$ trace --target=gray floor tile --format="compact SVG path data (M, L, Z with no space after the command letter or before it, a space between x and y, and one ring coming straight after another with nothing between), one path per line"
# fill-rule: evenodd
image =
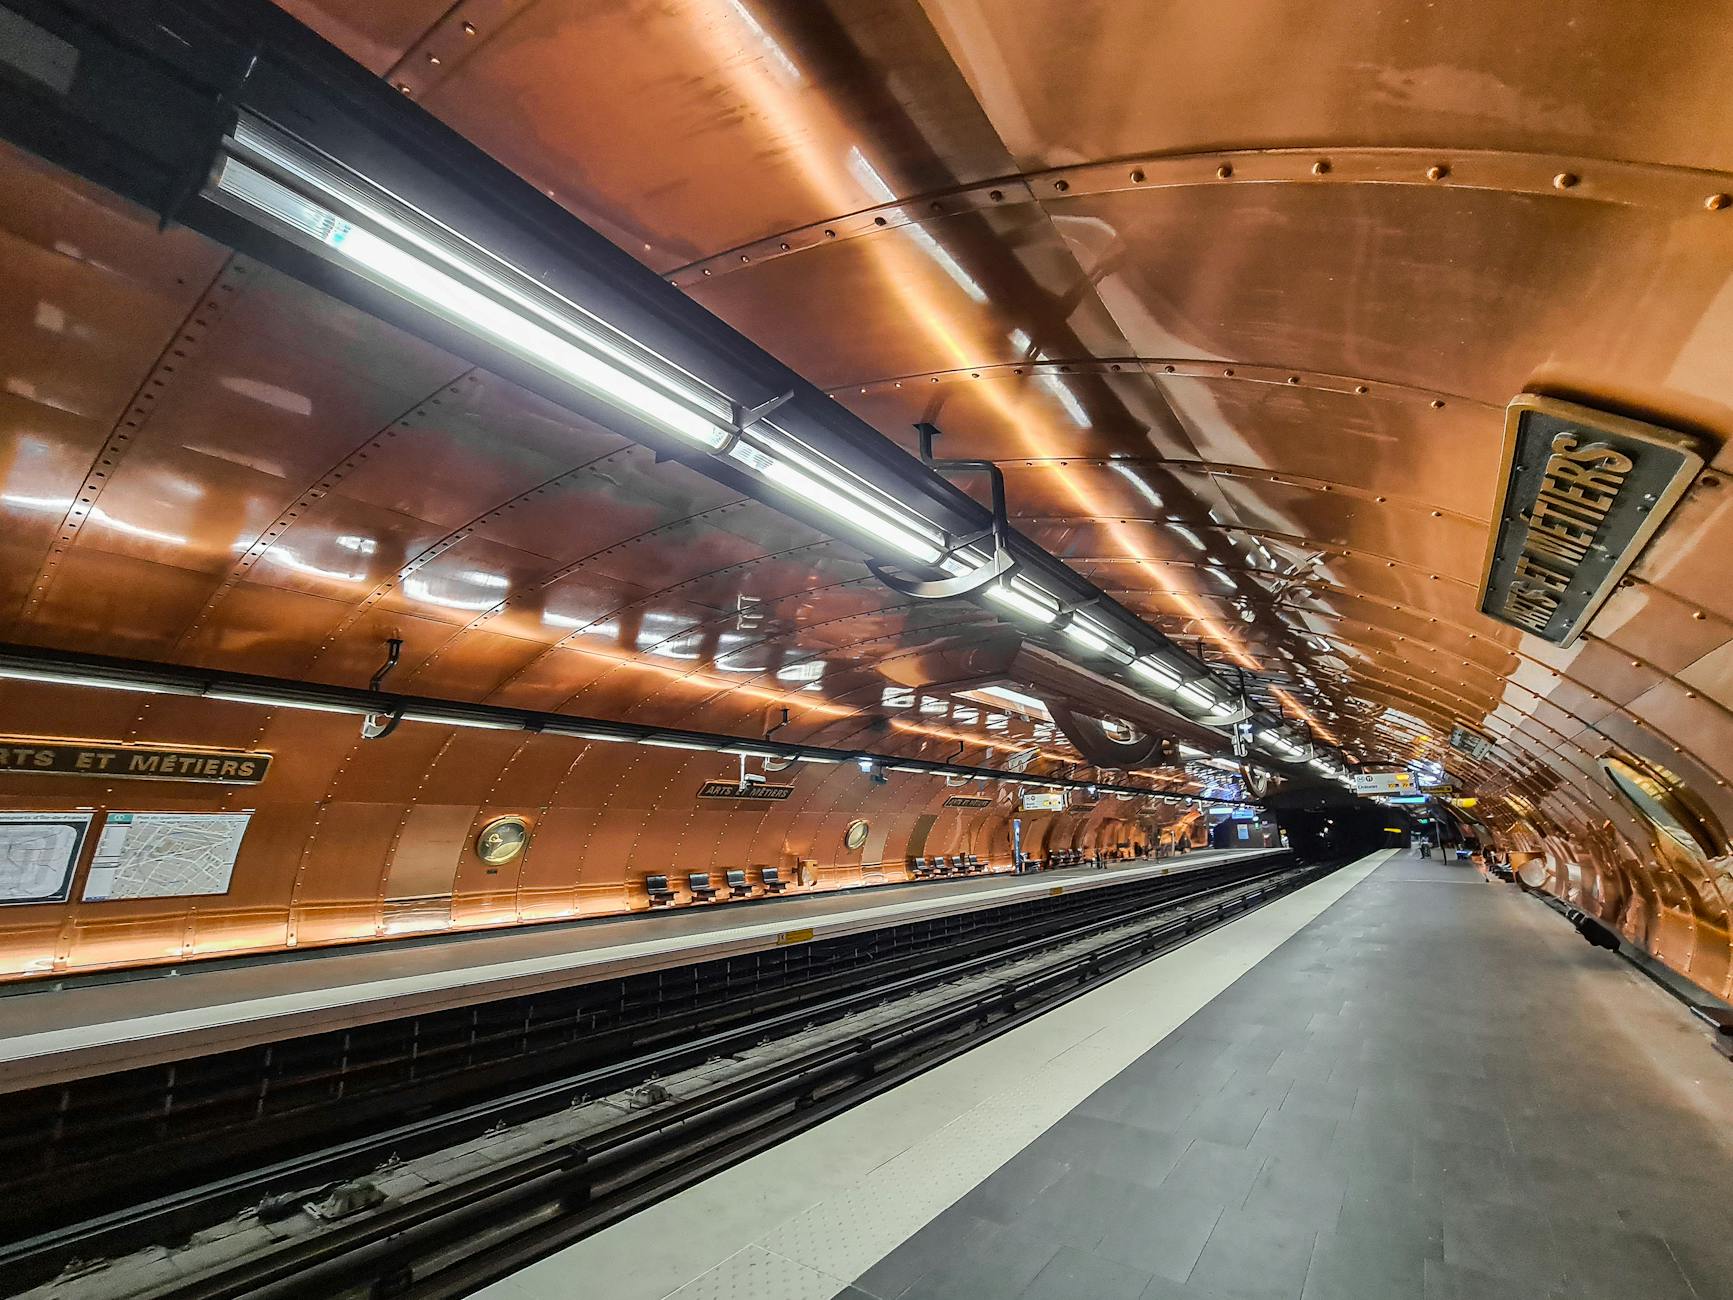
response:
M1024 1152L1015 1157L958 1200L950 1210L999 1224L1007 1224L1020 1215L1042 1190L1070 1172L1071 1167L1068 1162L1037 1156Z
M1611 1033L1582 987L1609 976L1605 953L1537 942L1532 902L1509 890L1434 883L1469 878L1438 863L1398 859L1356 888L922 1232L857 1281L855 1299L889 1300L1044 1295L1138 1295L1145 1300L1485 1300L1733 1300L1732 1170L1714 1118L1685 1106L1640 1035Z
M1242 1204L1266 1157L1239 1147L1230 1146L1199 1139L1187 1148L1161 1185L1162 1189L1225 1206Z
M1019 1300L1110 1300L1139 1300L1150 1281L1150 1276L1119 1263L1066 1247L1060 1249L1025 1290L1019 1293Z
M1059 1243L1001 1229L990 1239L956 1255L915 1281L898 1300L1002 1300L1019 1295L1040 1273L1060 1248Z
M1268 1215L1229 1209L1222 1214L1187 1282L1238 1300L1297 1300L1301 1296L1317 1232Z
M1132 1184L1087 1170L1075 1169L1040 1191L1011 1224L1009 1230L1016 1233L1025 1233L1085 1251L1092 1250L1104 1235L1122 1208L1136 1196L1137 1190Z
M1303 1288L1303 1300L1376 1300L1383 1297L1417 1297L1423 1292L1426 1255L1415 1250L1412 1243L1396 1237L1351 1235L1321 1232L1315 1242Z
M1095 1248L1095 1253L1144 1272L1182 1283L1190 1274L1225 1206L1194 1196L1169 1191L1137 1196L1128 1201Z
M992 1241L1000 1226L953 1209L943 1213L856 1279L854 1284L876 1300L899 1300L910 1287L936 1268L953 1260L960 1254L969 1254Z

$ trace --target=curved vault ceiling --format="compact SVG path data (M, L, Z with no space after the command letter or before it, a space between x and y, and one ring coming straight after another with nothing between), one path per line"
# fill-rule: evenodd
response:
M1297 14L1273 1L1219 10L1144 0L389 0L282 0L285 7L906 446L919 419L946 430L940 454L990 457L1005 465L1015 525L1144 617L1368 760L1442 756L1497 824L1595 865L1569 889L1637 896L1668 872L1597 767L1614 748L1666 764L1733 825L1729 598L1718 561L1731 539L1718 458L1581 642L1562 652L1475 612L1506 403L1524 389L1563 394L1717 436L1728 427L1733 333L1733 103L1724 96L1729 5L1701 4L1659 26L1639 2ZM926 647L958 639L1009 659L1013 634L974 610L900 607L843 547L400 333L186 234L138 256L133 218L17 159L8 220L15 302L56 302L77 328L17 320L6 402L29 414L7 481L4 579L22 637L273 672L355 682L375 668L383 620L407 638L405 689L736 729L791 701L804 728L842 745L866 726L885 684L932 681ZM1724 874L1686 888L1697 932L1726 934ZM945 717L910 743L1024 744ZM125 412L140 402L177 434L127 446ZM1458 721L1496 741L1480 764L1441 746ZM82 482L99 488L84 514L46 507ZM762 633L741 633L740 595L764 600Z
M1367 759L1447 754L1438 742L1460 721L1498 742L1485 764L1449 751L1449 766L1506 822L1527 808L1535 831L1618 828L1645 861L1654 855L1596 765L1614 747L1666 763L1729 819L1728 598L1716 578L1730 527L1710 470L1584 638L1563 652L1476 613L1506 402L1525 389L1576 397L1716 436L1730 423L1733 105L1724 95L1729 5L1705 4L1657 23L1644 3L1309 11L1267 2L1221 10L1143 0L679 0L591 5L287 0L287 7L894 437L925 418L947 430L946 452L1003 462L1017 526L1168 633L1253 673ZM1708 884L1701 921L1725 928L1724 876Z

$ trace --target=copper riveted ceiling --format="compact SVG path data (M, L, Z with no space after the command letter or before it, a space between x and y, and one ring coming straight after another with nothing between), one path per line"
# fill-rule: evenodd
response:
M285 8L894 439L925 419L945 430L942 454L999 461L1019 530L1269 703L1365 761L1439 760L1543 881L1717 992L1731 992L1726 844L1694 856L1660 842L1601 767L1616 755L1670 772L1720 825L1733 825L1733 595L1720 574L1733 533L1719 442L1733 415L1733 120L1724 4L1700 5L1656 28L1649 4L1473 5L1438 23L1321 11L1300 31L1274 0L1218 9L1134 0L609 0L281 0ZM1076 756L1037 720L956 703L936 687L1008 673L1016 635L971 607L913 608L873 582L849 548L299 284L7 153L6 374L0 579L16 641L363 684L386 634L404 638L403 690L757 735L787 706L790 738L987 763L1027 749L1055 770ZM12 970L385 933L431 892L459 925L632 905L644 869L809 859L858 878L938 837L1003 852L1004 809L963 816L925 787L864 788L854 772L804 773L791 806L742 813L695 808L687 790L715 761L562 747L546 738L408 730L362 762L349 724L228 709L7 689L15 733L154 736L299 754L256 818L272 882L196 933L183 908L107 925L62 908L7 941ZM1689 429L1712 439L1712 465L1580 641L1562 651L1477 612L1507 401L1540 390ZM536 820L531 848L508 882L453 849L489 817L518 811ZM1073 841L1141 833L1107 806L1054 824ZM1448 747L1457 724L1493 742L1484 761ZM858 816L874 827L863 854L838 847Z

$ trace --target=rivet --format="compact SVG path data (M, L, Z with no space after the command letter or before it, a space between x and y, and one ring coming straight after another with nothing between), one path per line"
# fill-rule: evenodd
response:
M473 23L466 21L461 24L462 32L467 36L474 36L477 30Z
M942 203L935 201L929 204L930 212L939 213L943 211Z
M1579 181L1579 177L1573 173L1567 172L1560 172L1553 179L1553 185L1555 189L1563 190L1575 187Z
M1331 163L1327 160L1319 160L1312 165L1312 174L1322 176L1328 174L1331 170Z
M1065 192L1069 190L1069 182L1063 179L1053 181L1053 188L1059 192Z
M996 189L989 191L989 197L992 202L999 202L1003 200L1003 191Z
M1130 173L1130 180L1134 183L1142 183L1145 179L1145 173L1140 169L1133 169Z
M1446 403L1441 399L1433 399L1430 406L1434 409L1443 409Z
M1436 164L1428 168L1426 175L1429 180L1438 181L1446 179L1451 174L1448 165Z
M1369 391L1368 385L1360 384L1355 387L1356 394L1363 395L1367 394Z
M779 244L780 251L790 251L790 246L786 241Z
M1233 173L1233 168L1231 164L1224 163L1217 168L1216 175L1219 179L1228 179L1232 177Z
M402 93L408 96L411 92L409 85L404 82L396 82L396 88Z
M1733 196L1723 192L1710 195L1704 201L1705 208L1714 211L1726 209L1733 204Z
M1374 500L1378 503L1385 503L1388 499L1384 496L1377 496Z
M1699 481L1700 486L1707 488L1714 488L1721 486L1721 480L1713 475L1704 475Z
M1234 377L1235 371L1231 368L1226 368L1223 373L1225 377Z
M747 264L751 261L749 255L743 254L739 257L742 264Z
M429 52L426 56L427 62L432 65L437 66L441 64L440 58L434 52Z
M887 219L883 216L878 216L873 219L876 227L882 227L888 224Z
M1435 518L1441 517L1441 511L1433 510L1430 515Z
M834 239L837 237L835 229L827 229L823 232L826 239Z
M1694 620L1703 620L1707 617L1703 611L1699 610L1700 611L1694 611L1692 616Z
M1176 372L1176 368L1173 364L1164 365L1164 372L1171 374Z
M1299 376L1288 376L1287 383L1295 386L1301 382Z
M710 277L713 273L711 268L703 268L702 271L703 276Z

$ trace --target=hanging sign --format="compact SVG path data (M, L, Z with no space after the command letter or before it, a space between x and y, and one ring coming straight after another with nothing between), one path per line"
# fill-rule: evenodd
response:
M1484 573L1481 611L1560 646L1569 644L1581 633L1704 464L1691 440L1675 432L1570 403L1524 394L1508 406L1500 494Z
M1455 726L1450 737L1450 743L1453 747L1475 759L1483 761L1490 757L1493 751L1491 743L1479 735L1460 726Z
M792 785L756 784L738 785L734 782L718 780L703 783L698 792L698 798L709 798L754 801L780 801L788 799L796 788Z
M272 755L258 752L97 744L57 739L0 737L0 772L39 775L64 775L110 779L134 779L246 785L258 784L266 778Z
M1062 791L1024 791L1021 797L1021 807L1023 811L1063 811L1066 804L1066 793Z
M1413 790L1414 780L1411 773L1403 771L1357 773L1352 774L1353 787L1355 794L1368 795L1403 793Z

